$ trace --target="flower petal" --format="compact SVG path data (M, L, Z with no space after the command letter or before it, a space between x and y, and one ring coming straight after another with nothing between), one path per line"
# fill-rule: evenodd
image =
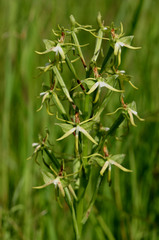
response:
M98 144L91 136L85 129L79 126L78 127L79 131L83 133L87 138L95 144L97 145Z
M73 128L66 133L61 137L56 140L58 141L62 140L72 134L76 129L76 127Z
M99 82L96 82L87 93L87 94L91 94L94 90L95 92L96 87L97 88L99 84Z
M109 161L106 161L103 166L100 172L100 175L104 176L103 175L107 168L109 164Z
M99 82L100 87L105 87L113 91L119 92L123 92L123 90L119 90L114 88L110 85L102 81Z
M132 172L132 170L127 169L123 167L123 166L116 162L110 159L109 162L113 165L114 165L122 170L122 171L127 172Z

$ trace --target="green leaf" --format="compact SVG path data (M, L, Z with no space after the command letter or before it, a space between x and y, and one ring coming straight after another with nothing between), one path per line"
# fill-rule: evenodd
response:
M91 61L94 62L95 61L96 62L100 52L101 48L103 34L103 30L100 28L98 32L98 38L96 40L96 44L93 57L92 57Z
M59 110L62 114L66 115L66 112L63 106L56 93L54 91L52 95L53 99L53 100Z
M61 87L66 96L70 102L73 102L72 98L71 98L68 90L61 76L61 75L56 66L53 66L53 70Z

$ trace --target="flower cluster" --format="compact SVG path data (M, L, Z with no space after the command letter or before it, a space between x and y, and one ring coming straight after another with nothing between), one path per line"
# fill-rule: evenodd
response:
M122 23L118 29L113 26L105 26L100 14L97 16L98 30L89 25L80 25L71 14L70 16L71 28L69 29L58 26L58 31L53 30L53 40L44 40L46 50L42 52L36 51L40 55L47 55L48 61L45 65L38 68L45 74L49 73L50 78L49 83L45 82L43 86L43 91L39 94L42 98L41 105L38 111L42 109L45 103L47 112L54 121L54 127L59 126L64 133L57 138L55 145L61 143L61 150L63 138L69 140L71 135L72 137L70 144L74 144L74 150L72 154L70 171L67 170L68 159L65 159L62 152L57 154L54 147L49 143L48 136L48 131L45 138L40 139L39 143L33 143L35 149L33 155L40 166L45 184L37 188L41 188L54 184L57 196L65 199L71 211L76 235L76 239L79 239L81 226L87 219L96 197L103 176L108 168L108 181L110 186L111 180L111 169L113 165L126 172L132 172L121 165L125 155L116 153L109 154L108 151L111 152L111 148L109 144L109 137L114 137L121 123L127 122L135 126L134 116L143 121L138 115L135 102L124 104L124 96L126 96L124 85L128 82L133 88L137 89L131 81L131 76L125 74L125 71L119 69L121 62L121 55L123 46L130 49L139 49L131 45L134 36L124 36ZM102 121L101 114L106 111L107 105L112 94L117 94L120 100L117 109L112 113L107 113L108 116L116 113L116 120L109 126ZM92 184L96 184L95 191L92 195L93 196L88 208L84 215L82 206L87 188L91 180L90 175L95 164L98 177ZM95 46L91 58L86 60L84 52L85 48L88 44L80 45L78 37L81 31L90 34L95 41ZM72 79L68 79L65 73L66 66L71 73ZM107 54L103 53L102 49L105 44L109 45ZM42 162L40 162L39 154L41 151Z

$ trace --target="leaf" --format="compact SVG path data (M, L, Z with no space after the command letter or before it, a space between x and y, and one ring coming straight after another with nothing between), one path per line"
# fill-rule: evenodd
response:
M98 145L98 144L90 135L85 129L79 126L78 127L79 131L83 133L87 138L95 144Z
M71 98L68 90L61 76L61 75L56 66L53 66L53 70L61 87L66 96L70 102L73 102L72 98Z
M56 93L54 91L52 95L53 99L53 100L59 110L62 114L66 115L66 112L63 106Z

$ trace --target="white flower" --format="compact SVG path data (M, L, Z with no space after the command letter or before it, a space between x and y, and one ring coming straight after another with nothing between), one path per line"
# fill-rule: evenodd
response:
M52 48L52 51L56 53L57 56L58 54L62 57L63 61L65 59L65 55L63 50L61 46L58 44L57 45L57 46Z

